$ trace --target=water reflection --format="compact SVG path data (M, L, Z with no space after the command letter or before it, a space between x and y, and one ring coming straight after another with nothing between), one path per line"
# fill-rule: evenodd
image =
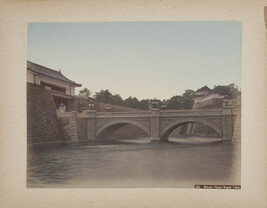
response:
M221 185L228 184L240 185L240 144L227 143L223 143L218 140L210 138L192 138L171 138L170 142L150 143L149 138L138 138L129 140L121 139L122 140L77 144L57 144L32 146L28 148L28 175L27 179L28 187L71 187L82 188L101 187L105 188L114 187L174 187L193 188L195 184L217 184Z

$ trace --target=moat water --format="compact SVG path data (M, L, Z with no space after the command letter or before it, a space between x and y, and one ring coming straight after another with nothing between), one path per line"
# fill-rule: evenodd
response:
M28 147L27 172L27 187L32 188L155 188L192 188L196 185L204 184L209 185L241 185L241 145L234 143L223 143L217 139L207 138L188 137L186 138L171 138L169 142L149 142L149 138L138 138L130 140L129 139L85 144L56 144L36 145Z

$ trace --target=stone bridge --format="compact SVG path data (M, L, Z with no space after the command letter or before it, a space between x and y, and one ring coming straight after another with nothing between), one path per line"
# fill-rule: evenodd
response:
M224 141L231 141L233 133L233 121L234 115L232 109L228 107L221 108L223 109L183 110L162 111L155 109L148 111L124 112L106 112L84 111L80 113L76 112L69 112L63 113L58 111L57 114L58 119L63 123L63 128L68 136L70 141L93 141L107 138L114 132L123 126L129 124L135 125L140 128L153 140L167 140L169 135L171 134L173 130L184 124L191 123L201 123L209 126L214 129L223 140Z
M70 141L78 141L82 140L93 141L108 138L111 134L124 125L131 124L140 128L153 140L166 140L173 130L184 124L191 123L201 123L209 126L215 130L222 139L223 141L228 142L232 141L233 129L233 121L234 115L232 109L227 106L221 109L184 110L171 110L161 111L157 109L153 109L149 111L123 112L106 112L84 111L80 113L76 112L69 112L63 113L58 111L57 114L58 119L63 123L63 128L70 139Z

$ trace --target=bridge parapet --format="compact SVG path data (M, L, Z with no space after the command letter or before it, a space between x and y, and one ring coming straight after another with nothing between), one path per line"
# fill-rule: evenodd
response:
M167 117L174 116L203 116L212 115L210 116L222 115L223 113L223 109L199 109L197 110L180 110L160 111L160 116L169 116Z
M130 118L137 117L147 117L151 115L151 112L149 111L138 111L134 112L97 112L96 115L98 118L109 117L132 117Z

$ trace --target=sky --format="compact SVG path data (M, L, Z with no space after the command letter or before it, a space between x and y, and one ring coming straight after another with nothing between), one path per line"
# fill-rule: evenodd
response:
M60 70L67 77L77 83L83 84L81 88L76 88L76 94L85 87L94 93L106 88L113 94L118 94L124 99L130 96L140 99L151 99L155 97L159 99L168 99L175 95L182 95L186 89L196 90L206 85L212 89L215 85L227 85L234 83L241 89L241 75L242 23L237 21L194 21L190 22L105 22L71 23L28 23L28 41L27 56L28 60L55 70Z

